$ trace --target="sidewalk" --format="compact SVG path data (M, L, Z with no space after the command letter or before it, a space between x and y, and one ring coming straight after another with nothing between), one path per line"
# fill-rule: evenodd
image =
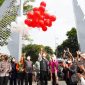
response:
M59 81L59 85L66 85L65 81ZM48 80L48 85L52 85L50 80L49 82ZM37 85L36 81L35 83L34 81L32 85ZM8 83L8 85L9 85L9 84Z
M59 85L66 85L65 81L59 81ZM48 83L48 85L52 85L50 80ZM37 85L37 83L35 82L33 82L33 85Z

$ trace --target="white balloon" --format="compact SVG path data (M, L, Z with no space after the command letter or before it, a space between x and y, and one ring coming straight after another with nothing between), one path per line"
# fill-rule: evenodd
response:
M16 22L11 22L11 27L15 27L16 26Z

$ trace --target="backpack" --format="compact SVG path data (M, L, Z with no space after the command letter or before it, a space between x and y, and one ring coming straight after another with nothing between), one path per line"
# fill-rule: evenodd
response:
M78 79L79 81L77 74L76 73L72 75L71 78L71 83L74 84L78 83Z
M62 67L60 66L58 66L58 73L57 74L60 79L63 79L64 77L64 73L62 71Z
M77 72L77 68L78 68L75 62L73 62L73 64L70 69L71 71L72 69L71 76L71 83L73 84L77 84L79 79L78 80Z

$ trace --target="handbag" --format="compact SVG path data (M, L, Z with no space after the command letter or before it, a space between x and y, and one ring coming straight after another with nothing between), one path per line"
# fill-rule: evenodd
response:
M78 83L78 79L79 81L77 74L76 73L71 76L71 80L72 84L74 84Z

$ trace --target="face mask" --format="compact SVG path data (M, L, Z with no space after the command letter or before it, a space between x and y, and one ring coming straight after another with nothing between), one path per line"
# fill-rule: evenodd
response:
M80 61L80 59L77 60Z
M27 60L30 60L30 57L27 57Z
M44 52L43 57L46 57L46 54Z
M15 62L15 59L13 57L12 61Z

